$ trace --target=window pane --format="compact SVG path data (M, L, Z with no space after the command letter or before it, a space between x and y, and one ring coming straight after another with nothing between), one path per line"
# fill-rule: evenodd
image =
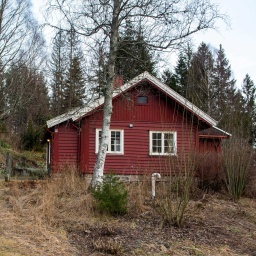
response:
M138 96L137 99L137 103L140 104L147 104L148 102L148 97L146 96Z
M174 153L174 135L171 133L164 133L164 153Z
M114 152L120 152L121 150L121 132L119 131L111 131L111 151Z
M160 133L152 133L152 152L155 153L161 153L162 149L162 134Z

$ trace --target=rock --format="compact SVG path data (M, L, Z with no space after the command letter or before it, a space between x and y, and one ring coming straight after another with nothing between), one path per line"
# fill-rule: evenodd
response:
M165 245L161 244L160 249L162 252L167 252L168 251Z

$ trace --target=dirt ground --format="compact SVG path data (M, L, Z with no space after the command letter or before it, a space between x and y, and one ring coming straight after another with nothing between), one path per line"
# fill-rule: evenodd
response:
M24 200L23 190L16 190L16 197L10 196L10 186L6 186L5 182L0 182L0 256L57 255L72 255L76 256L89 255L152 255L160 256L171 255L256 255L256 199L243 198L238 202L233 202L225 194L206 194L198 199L191 200L185 216L185 222L182 228L165 225L152 207L146 207L140 214L134 215L128 214L122 217L113 217L87 214L87 211L79 217L72 218L73 213L55 221L47 222L40 218L38 214L30 214L31 208L24 210L29 201ZM29 203L39 208L39 201ZM31 186L29 193L35 193ZM60 207L59 212L64 210ZM34 198L39 195L34 194ZM18 199L15 203L11 202Z

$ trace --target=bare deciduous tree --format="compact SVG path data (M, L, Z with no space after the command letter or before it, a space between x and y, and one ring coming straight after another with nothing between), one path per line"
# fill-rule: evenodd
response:
M38 28L37 23L33 18L31 11L31 4L30 0L1 0L0 3L0 60L1 64L0 66L1 80L5 81L5 74L10 66L19 63L27 64L29 67L40 55L38 51L42 49L43 41ZM15 85L9 84L7 87L5 82L3 82L0 89L1 93L0 98L0 102L4 101L12 91L19 91L20 87L13 87L18 85L15 82ZM12 112L12 108L18 104L19 98L18 96L14 105L4 104L0 106L0 120L5 120Z
M107 145L112 111L112 103L113 85L115 77L115 69L118 46L118 39L120 31L125 27L125 23L128 18L135 28L138 23L143 29L143 35L147 46L156 49L168 49L177 47L191 35L199 31L206 29L213 28L217 19L225 19L224 15L220 15L217 5L212 4L210 0L178 0L174 1L166 0L77 0L75 5L73 0L56 0L51 2L51 10L57 10L62 20L65 18L68 24L73 26L76 32L89 38L88 43L98 41L105 43L105 49L108 53L107 69L104 99L104 115L102 125L102 135L96 162L94 169L93 182L93 187L102 181L103 172L107 149Z

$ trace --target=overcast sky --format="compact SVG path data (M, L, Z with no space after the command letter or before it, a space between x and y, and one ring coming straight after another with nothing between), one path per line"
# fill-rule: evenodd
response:
M220 43L225 51L227 59L229 60L234 77L237 81L237 86L240 87L245 76L248 73L256 85L256 24L255 20L256 14L256 0L211 0L214 2L218 3L222 13L226 13L229 15L231 27L227 27L224 23L219 23L219 32L211 30L204 33L198 34L194 37L194 43L196 47L203 41L207 44L211 44L214 48L219 48ZM35 9L38 16L38 8L42 2L37 0L33 0Z
M203 40L206 44L210 44L218 49L221 43L224 50L225 50L226 56L229 61L234 76L237 81L237 86L240 87L245 76L248 73L256 85L256 23L255 19L256 15L256 0L214 0L214 2L219 3L221 10L229 15L230 19L231 27L229 28L223 25L219 25L219 32L213 31L209 31L194 38L198 46Z

